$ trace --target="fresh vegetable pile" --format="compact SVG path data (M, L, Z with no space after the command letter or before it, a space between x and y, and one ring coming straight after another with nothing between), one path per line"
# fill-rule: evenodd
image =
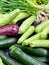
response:
M49 0L45 1L47 0L8 0L10 1L6 0L0 0L0 64L3 65L48 65L49 59L49 49L48 51L49 47ZM44 18L45 16L45 20Z

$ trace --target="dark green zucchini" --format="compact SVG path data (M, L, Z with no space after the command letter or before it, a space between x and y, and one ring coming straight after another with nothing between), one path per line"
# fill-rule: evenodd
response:
M0 51L0 56L3 62L7 65L24 65L22 64L17 61L13 59L7 55L1 50Z
M25 47L24 46L15 44L15 46L20 48L25 52L32 55L36 56L40 57L38 56L43 57L48 57L48 51L46 49L42 48L37 48ZM29 50L29 51L28 52L28 50Z
M1 35L0 36L0 41L3 40L7 39L7 36Z
M8 39L0 41L0 48L4 48L8 47L12 45L16 42L16 38L8 38Z
M11 46L10 49L10 53L13 58L14 56L14 58L19 60L26 65L48 65L44 63L38 60L37 60L25 53L19 48L15 46ZM28 51L29 51L29 50L28 49Z
M32 56L34 58L38 60L46 63L47 61L48 63L48 59L46 57L42 57Z

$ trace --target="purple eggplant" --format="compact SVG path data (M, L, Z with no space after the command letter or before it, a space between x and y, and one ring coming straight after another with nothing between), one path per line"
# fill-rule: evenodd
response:
M0 27L0 35L17 35L18 34L19 26L16 24L8 24L10 25L6 25L2 27Z

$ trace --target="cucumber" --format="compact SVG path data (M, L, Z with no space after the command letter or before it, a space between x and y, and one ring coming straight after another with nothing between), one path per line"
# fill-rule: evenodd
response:
M8 39L0 41L0 48L4 48L8 47L12 45L16 42L16 38L8 38Z
M22 12L17 16L16 17L13 21L12 19L12 23L15 24L19 21L30 16L28 13Z
M26 33L26 31L31 25L35 20L36 18L36 16L31 16L28 18L24 21L22 21L24 22L20 25L18 34L23 34L25 31Z
M37 48L25 47L24 46L15 44L15 46L20 48L25 52L31 55L37 56L40 57L48 57L48 50L47 50L43 48ZM28 50L29 50L29 51L28 52Z
M48 20L44 22L43 22L36 27L35 30L36 33L42 32L42 30L48 26L49 26L49 20Z
M1 50L0 51L0 56L3 61L6 65L24 65L20 63L7 55Z
M34 40L42 40L47 38L47 36L43 37L41 37L41 33L37 33L39 34L36 34L25 40L24 41L23 43L22 41L22 45L26 45L25 46L29 45L30 42Z
M33 34L34 30L34 26L30 26L30 27L19 39L17 43L20 44L21 43L26 39L32 34Z
M7 39L7 36L3 35L0 35L0 41L3 40Z
M15 46L11 46L10 49L10 53L13 58L14 56L14 58L19 60L26 65L48 65L44 63L35 59L22 51L21 49Z

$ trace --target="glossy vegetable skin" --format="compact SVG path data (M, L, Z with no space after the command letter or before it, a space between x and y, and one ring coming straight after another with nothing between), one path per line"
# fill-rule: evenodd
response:
M8 38L8 39L0 41L0 48L5 48L9 47L14 44L17 40L16 38Z
M14 57L14 58L19 60L26 65L39 65L37 64L42 65L48 65L44 63L33 58L25 53L19 48L15 46L11 46L13 47L10 47L10 52L12 57Z
M49 51L43 48L36 48L26 47L21 45L15 44L15 46L20 48L21 49L25 52L31 55L39 57L48 57L49 52L47 52ZM29 51L28 52L28 50L29 50Z
M18 34L19 26L16 24L8 24L10 25L6 25L2 27L0 27L0 35L14 35L14 36Z
M7 39L8 37L4 35L0 35L0 41L3 40Z
M0 56L5 64L8 65L24 65L18 62L18 61L13 59L7 55L4 51L0 50Z

